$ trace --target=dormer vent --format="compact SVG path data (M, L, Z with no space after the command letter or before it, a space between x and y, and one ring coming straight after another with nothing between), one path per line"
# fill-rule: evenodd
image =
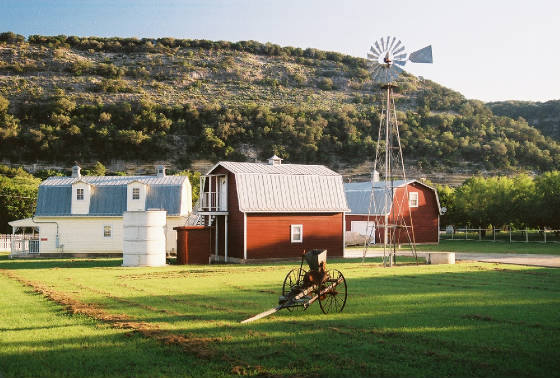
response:
M159 177L165 177L166 175L166 169L163 165L160 165L156 166L156 176Z
M79 178L81 178L81 172L80 174L81 168L77 165L76 165L72 167L72 177Z
M276 155L274 155L268 159L268 164L271 165L281 165L281 161L283 160Z

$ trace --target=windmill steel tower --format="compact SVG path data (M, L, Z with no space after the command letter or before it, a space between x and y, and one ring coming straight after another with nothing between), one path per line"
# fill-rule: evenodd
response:
M383 231L384 265L392 266L399 246L405 242L411 246L413 255L417 260L415 244L414 231L411 213L405 214L404 206L409 197L407 185L404 185L404 196L397 197L395 202L396 188L406 181L406 177L393 90L396 86L392 83L403 70L403 66L409 61L416 63L433 63L431 45L407 55L404 44L395 37L389 37L378 40L371 47L367 55L371 69L373 82L380 84L385 91L386 96L381 113L372 180L372 186L367 224L370 225L370 215L375 214L383 214L382 220L377 217L375 228L370 228L370 234L365 243L363 256L365 260L369 243L377 227ZM373 178L379 172L383 174L384 181L380 182Z

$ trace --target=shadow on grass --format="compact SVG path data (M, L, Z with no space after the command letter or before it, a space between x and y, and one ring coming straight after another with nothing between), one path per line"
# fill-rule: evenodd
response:
M216 338L208 344L215 354L212 358L200 359L176 346L165 345L138 337L112 336L107 338L79 337L57 341L61 348L50 347L48 351L12 353L3 356L4 372L14 376L98 376L235 375L240 369L249 375L310 376L550 376L560 358L560 322L557 316L559 309L560 273L554 269L506 269L489 267L467 272L445 272L413 271L403 275L396 269L393 275L353 278L351 273L347 275L349 295L344 313L323 315L316 303L306 312L282 312L261 321L244 325L238 324L240 320L274 306L281 286L266 282L245 290L178 295L164 295L153 293L124 297L127 301L147 305L154 309L171 309L182 314L163 314L148 308L138 320L159 324L163 330L199 338ZM111 310L126 313L131 311L130 305L116 302ZM13 374L15 366L25 366L17 374ZM264 370L252 372L251 367L259 366ZM346 259L336 264L351 264Z
M5 253L4 255L0 255L0 269L12 269L16 270L23 269L38 269L61 268L82 268L105 267L120 267L122 264L122 258L62 258L58 259L48 258L11 259Z

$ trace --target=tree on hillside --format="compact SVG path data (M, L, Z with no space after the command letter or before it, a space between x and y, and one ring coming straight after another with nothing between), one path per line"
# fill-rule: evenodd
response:
M10 221L30 217L32 216L35 209L38 187L40 180L34 177L21 169L15 169L4 166L0 166L0 233L8 233L12 231L8 223Z

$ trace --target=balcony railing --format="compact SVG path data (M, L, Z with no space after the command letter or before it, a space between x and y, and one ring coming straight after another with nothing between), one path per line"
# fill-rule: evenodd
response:
M227 206L225 193L217 192L203 192L201 196L202 201L201 202L201 211L227 211Z
M201 176L200 189L201 187L200 200L200 207L199 211L206 212L227 212L228 210L227 202L228 184L227 175L221 174L217 174L213 175Z

